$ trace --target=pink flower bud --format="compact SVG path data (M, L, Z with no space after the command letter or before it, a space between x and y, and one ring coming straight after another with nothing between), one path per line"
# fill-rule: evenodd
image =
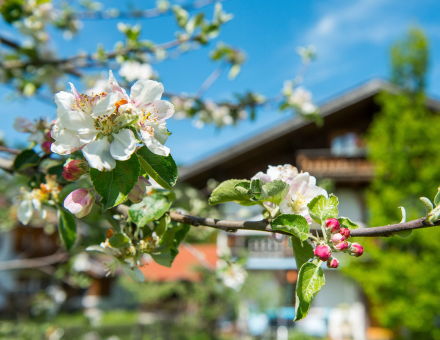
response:
M329 246L325 245L318 245L315 249L313 254L321 259L319 260L326 261L330 258L331 254L331 250Z
M339 231L340 225L339 221L337 219L333 218L330 218L326 220L326 227L330 229L332 233L335 233Z
M344 236L340 233L336 233L334 234L333 234L331 239L334 244L337 244L344 241L345 240Z
M332 258L327 261L327 267L330 268L338 268L339 264L339 262L336 258Z
M346 241L350 236L350 229L342 227L341 227L339 231L339 233L341 233L344 237Z
M138 180L133 188L127 197L134 203L138 203L142 201L143 197L147 196L146 195L147 190L147 186L151 186L151 184L148 180L141 176L139 176Z
M363 251L363 246L357 243L352 243L351 246L350 250L350 254L355 256L358 257L362 255L364 250Z
M46 153L50 153L51 152L51 148L52 142L50 141L46 141L41 144L41 146L42 150Z
M339 251L344 251L348 249L348 244L345 240L344 242L341 242L335 245L335 248Z
M87 162L84 160L71 160L66 162L63 168L63 172L62 174L64 178L68 181L74 181L78 179L84 174L88 171L89 167Z
M78 218L81 218L85 216L90 212L94 202L94 196L86 189L77 189L72 192L68 195L64 201L64 207L68 210Z

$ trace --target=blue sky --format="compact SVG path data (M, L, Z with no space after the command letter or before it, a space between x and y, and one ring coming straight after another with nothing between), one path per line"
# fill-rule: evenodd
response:
M311 66L303 85L312 91L316 102L321 103L356 85L375 77L388 77L388 49L394 40L403 36L411 24L416 24L424 29L431 42L431 65L429 77L429 94L440 98L440 23L435 19L440 10L440 2L432 0L407 1L389 0L370 0L348 1L344 0L310 1L297 1L229 0L222 3L226 11L234 14L234 19L225 25L219 37L208 46L182 56L178 59L154 65L167 91L194 93L217 65L210 61L207 54L220 41L239 47L247 53L247 61L237 79L231 82L224 75L209 89L204 98L220 99L231 98L233 93L253 90L270 97L280 92L284 80L294 78L301 62L295 51L297 46L313 44L317 48L318 58ZM167 143L178 164L191 164L292 118L292 114L260 109L256 122L242 122L238 127L229 127L219 130L212 127L197 129L188 121L169 121L168 126L173 133ZM108 50L122 37L115 27L120 20L103 21L85 21L81 33L67 43L54 31L52 43L62 57L83 50L93 52L100 41ZM33 118L43 115L55 117L54 106L32 99L7 102L9 89L4 86L0 86L3 102L1 109L2 125L6 140L13 144L26 138L12 130L13 119L18 115ZM172 17L123 21L125 23L142 23L142 38L152 40L158 43L172 40L176 26ZM103 1L104 5L123 9L120 1ZM1 22L0 33L11 35L14 31ZM133 1L145 8L154 7L154 1ZM211 18L213 6L209 7L205 11Z

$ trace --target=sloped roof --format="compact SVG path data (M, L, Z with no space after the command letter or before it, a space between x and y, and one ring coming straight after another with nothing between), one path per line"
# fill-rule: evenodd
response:
M211 169L225 162L238 157L250 151L258 148L276 139L291 133L307 125L314 124L299 117L296 117L291 120L283 123L263 133L253 137L232 147L211 156L193 165L179 169L179 181L185 181ZM322 118L330 116L334 113L374 96L382 91L395 92L396 88L385 80L379 79L373 79L363 84L349 90L319 106ZM427 98L427 106L434 110L440 110L440 102L431 98Z

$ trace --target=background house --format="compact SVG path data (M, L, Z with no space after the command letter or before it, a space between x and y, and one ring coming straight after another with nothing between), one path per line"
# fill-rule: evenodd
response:
M367 152L362 139L374 117L380 110L374 98L381 91L396 91L387 81L374 79L342 94L322 105L320 111L325 123L320 127L313 123L307 122L298 117L208 158L198 163L180 170L180 179L199 189L204 189L209 179L220 181L235 178L239 179L244 178L249 179L259 171L266 171L268 165L292 164L302 171L309 172L338 197L340 202L339 209L341 216L347 216L362 227L366 227L367 212L364 200L364 192L374 174L374 167L366 160ZM385 339L390 335L375 328L368 315L367 303L362 293L353 281L343 276L339 270L326 270L326 279L327 283L315 300L309 315L305 320L295 323L296 327L309 334L322 336L328 334L335 338L341 336L357 339ZM287 239L279 243L270 235L262 232L239 231L233 234L221 233L218 238L218 245L220 249L228 248L234 256L247 256L247 269L251 271L271 271L284 292L284 307L294 307L295 299L294 289L297 277L297 268ZM222 207L225 218L238 219L262 219L260 207L244 208L229 202ZM287 324L288 316L284 316L289 309L282 308L268 316L283 328ZM426 104L430 110L440 110L440 102L428 98Z

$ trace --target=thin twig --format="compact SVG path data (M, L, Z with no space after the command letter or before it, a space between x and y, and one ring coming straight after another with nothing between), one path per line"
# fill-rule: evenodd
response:
M225 65L221 64L223 65L218 66L203 83L199 89L196 94L196 98L201 98L207 90L208 90L224 71Z
M65 253L57 251L56 253L49 256L42 257L38 258L22 259L17 259L6 261L0 262L0 271L16 269L32 268L45 267L49 265L65 261L68 255Z

